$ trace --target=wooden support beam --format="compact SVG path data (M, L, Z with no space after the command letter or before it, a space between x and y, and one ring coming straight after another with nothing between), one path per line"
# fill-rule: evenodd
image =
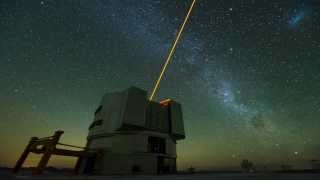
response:
M77 163L76 163L75 167L75 171L78 172L83 157L86 157L92 155L85 151L86 150L77 151L64 149L60 149L56 148L57 145L68 146L68 147L79 148L84 149L84 147L59 143L60 138L63 133L63 131L55 131L54 135L49 137L42 138L32 137L18 160L15 165L12 172L17 173L22 166L23 164L30 152L38 154L43 154L38 164L33 173L34 174L41 174L44 169L47 165L49 161L51 156L54 155L69 156L78 157Z
M13 173L17 173L19 171L23 164L30 152L30 148L33 144L38 138L36 137L32 137L29 141L29 142L26 147L25 149L16 163L12 171Z
M44 169L46 166L50 158L52 153L51 150L47 150L41 158L40 162L39 162L37 167L35 169L33 173L34 174L41 174Z
M75 151L71 150L59 149L55 149L53 152L54 155L69 156L79 157L83 157L87 156L88 153L84 151Z
M83 160L83 157L78 157L77 161L74 168L74 172L78 174L80 169L81 164Z
M73 145L62 143L57 143L57 145L60 145L69 147L81 149L85 149L85 147Z
M41 159L34 171L33 174L41 174L50 159L51 156L55 149L56 145L58 142L61 136L64 132L62 131L55 131L54 135L52 137L52 141L45 147L45 151L44 154Z

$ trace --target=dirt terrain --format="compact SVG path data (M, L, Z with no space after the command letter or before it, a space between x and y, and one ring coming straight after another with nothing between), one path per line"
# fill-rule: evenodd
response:
M315 174L289 173L271 173L267 174L263 173L250 174L234 173L227 174L204 173L194 174L172 175L167 175L153 176L149 175L125 176L87 176L81 175L47 174L49 173L43 175L35 176L23 173L22 174L14 175L6 171L2 171L0 174L0 180L7 180L5 179L12 180L20 179L27 180L60 180L112 180L116 179L121 180L133 179L138 180L181 180L256 180L254 179L261 180L320 180L320 173Z

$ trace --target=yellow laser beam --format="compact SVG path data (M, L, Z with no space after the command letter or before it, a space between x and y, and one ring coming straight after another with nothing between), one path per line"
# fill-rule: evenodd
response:
M193 9L194 5L196 1L197 0L193 0L191 5L185 18L178 33L174 42L169 53L163 66L160 74L156 82L151 94L149 98L150 101L153 100L154 97L157 90L158 90L160 82L161 81L165 71L168 65L171 60L171 58L175 50L177 44L183 31L187 21L188 21L190 15Z

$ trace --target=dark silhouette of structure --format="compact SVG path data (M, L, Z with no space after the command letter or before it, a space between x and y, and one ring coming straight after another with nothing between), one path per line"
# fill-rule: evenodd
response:
M244 159L241 163L241 167L244 171L245 172L254 172L255 171L253 163L246 159Z
M191 174L195 173L195 168L192 166L190 166L187 170L187 172Z
M320 160L313 159L312 161L311 159L311 166L313 170L320 170Z
M169 99L158 102L147 100L147 91L134 87L119 92L107 93L103 98L94 114L94 119L89 128L86 147L81 147L58 142L64 132L60 130L56 131L53 136L41 138L36 137L32 137L17 162L13 169L13 173L17 173L30 153L43 154L33 174L39 174L43 171L52 155L68 156L79 157L75 167L75 172L85 174L160 174L175 173L177 169L176 162L177 154L176 149L177 141L185 139L185 134L182 113L182 109L179 103ZM58 145L81 149L79 151L56 148L57 144Z
M81 173L104 174L102 175L115 174L162 174L175 173L177 168L176 163L177 156L176 147L179 140L185 139L185 135L181 105L177 102L169 99L158 102L148 100L146 91L135 87L131 87L121 91L108 93L104 95L94 114L94 118L89 128L86 148L88 152L96 153L96 157L92 156L82 159L79 171Z
M57 131L55 131L54 135L49 137L40 138L36 137L32 137L27 145L25 149L16 163L13 169L13 173L17 173L20 169L30 153L43 154L36 168L34 169L33 174L41 174L44 169L46 166L51 156L51 155L70 156L77 157L79 158L75 168L76 172L79 167L80 160L82 157L86 157L92 155L92 154L86 152L84 148L82 147L66 144L62 143L58 143L61 136L64 132L60 130ZM56 148L57 145L65 146L69 147L82 149L83 150L78 151L63 149Z
M292 165L284 164L282 165L281 166L281 170L284 171L292 171L293 169Z

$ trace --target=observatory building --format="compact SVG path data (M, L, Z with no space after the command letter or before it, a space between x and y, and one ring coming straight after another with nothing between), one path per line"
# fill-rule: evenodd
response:
M103 174L130 174L134 173L141 174L155 174L172 173L176 172L176 157L177 159L176 147L177 141L185 138L181 106L180 104L170 99L159 102L151 101L147 100L147 92L141 89L135 87L131 87L123 91L105 94L95 112L93 121L89 127L89 131L86 148L88 152L95 155L83 159L79 162L80 166L80 172L84 173Z

